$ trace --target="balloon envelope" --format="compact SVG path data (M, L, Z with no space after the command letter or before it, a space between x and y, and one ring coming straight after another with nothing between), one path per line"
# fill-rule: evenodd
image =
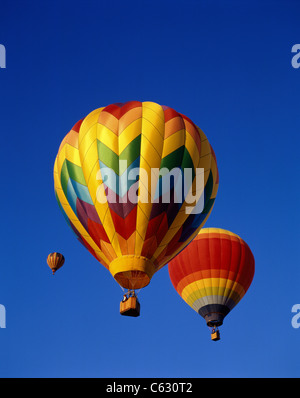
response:
M169 107L150 102L131 101L123 104L114 104L95 110L77 123L62 141L54 164L54 183L57 200L66 220L79 240L102 265L108 269L120 285L126 288L135 289L146 286L150 281L151 277L177 253L190 242L207 219L212 209L218 189L218 173L215 155L204 133L188 118ZM197 169L202 169L203 185L202 189L197 186L196 177ZM196 197L194 210L187 198L189 194ZM183 170L190 170L191 179L186 178Z
M65 259L63 255L61 253L53 252L54 253L50 253L47 258L47 263L50 268L51 268L53 275L54 275L57 270L62 267L65 261Z
M252 281L254 274L255 263L253 255L247 243L237 235L229 231L217 228L203 228L191 243L169 263L168 267L170 278L174 287L183 299L188 304L206 320L208 326L220 326L225 316L231 311L244 295L248 289Z

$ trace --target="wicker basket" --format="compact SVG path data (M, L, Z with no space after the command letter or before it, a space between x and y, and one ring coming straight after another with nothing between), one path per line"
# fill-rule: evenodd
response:
M140 304L136 296L134 296L126 298L126 300L122 300L120 303L120 314L123 315L129 316L136 317L140 315Z

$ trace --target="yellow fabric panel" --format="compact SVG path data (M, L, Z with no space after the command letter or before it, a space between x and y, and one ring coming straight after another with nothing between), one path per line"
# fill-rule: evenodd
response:
M156 104L146 102L142 106L142 130L140 156L140 168L145 170L148 175L148 182L143 181L144 186L148 184L148 189L149 195L151 195L151 169L154 168L160 169L162 150L163 152L164 134L164 112L162 108ZM137 255L141 254L145 239L145 235L150 217L152 207L151 196L148 196L151 200L146 203L138 201L137 212L136 230L137 232L136 236L135 253ZM151 116L155 118L152 122L157 124L155 126L145 118ZM139 187L139 189L145 189L145 188Z
M245 292L242 286L235 282L232 286L228 286L228 280L221 278L208 278L206 279L198 280L186 286L183 290L181 294L183 300L187 302L191 307L195 301L206 296L223 296L227 298L230 298L237 302L237 296L239 299L244 296ZM222 294L219 292L222 291Z
M140 234L137 228L135 238L135 252L134 252L137 256L141 255L141 253L144 243L144 237L140 235ZM141 219L143 215L140 211L139 219Z
M201 142L203 142L207 140L207 136L206 135L202 130L202 129L197 126L196 127L198 131L200 136Z
M66 143L67 142L67 138L70 133L70 131L64 138L61 143L58 150L57 156L59 155L62 149Z
M96 109L90 113L84 118L82 123L80 127L79 134L79 145L81 144L81 140L82 140L85 134L93 125L97 124L99 117L100 114L103 108L99 108L97 109Z
M145 169L149 170L149 167L154 168L160 168L161 160L161 155L163 147L163 139L160 140L160 142L156 141L156 146L154 146L152 142L144 136L142 134L141 141L141 150L140 155L141 157L140 162L144 165ZM150 177L149 176L148 181L150 181ZM144 166L140 166L141 168Z
M204 187L206 184L211 170L212 160L213 158L211 152L207 153L206 152L206 144L204 143L202 147L203 149L203 151L201 151L199 164L201 165L197 167L201 167L204 168ZM209 142L207 141L206 141L207 143Z
M142 108L143 118L150 120L154 124L159 127L159 131L164 131L165 126L164 128L165 121L164 112L162 106L156 103L152 102L147 102L147 101L142 103Z
M178 115L170 119L165 122L165 138L166 138L170 136L180 130L185 130L185 125L180 114L176 114Z
M119 135L121 135L125 129L127 129L131 123L132 123L136 120L141 118L142 114L141 108L140 107L136 107L132 109L131 109L122 116L119 120Z
M200 132L201 140L205 141L205 145L201 150L201 154L206 157L207 152L211 153L210 160L210 168L212 172L213 178L215 182L212 193L211 198L215 198L217 194L219 183L217 180L218 171L217 164L212 153L211 148L206 136L202 130L198 127L197 127L199 134ZM205 177L205 184L207 180L205 175ZM207 177L208 179L208 174Z
M98 123L102 126L106 127L106 129L108 129L117 136L119 135L119 119L117 118L109 112L108 112L104 110L99 116Z
M75 148L75 147L68 144L66 144L65 147L65 155L67 160L80 167L81 167L80 155L79 154L78 148Z
M190 155L193 162L194 169L195 168L197 168L199 164L199 160L201 153L200 154L193 138L187 131L186 134L185 146ZM204 164L202 167L205 168Z
M81 157L82 170L91 196L94 201L96 195L96 191L99 183L96 178L97 172L100 168L98 160L97 134L98 129L97 127L98 125L96 123L86 129L82 128L80 131L80 145L79 150ZM95 164L99 165L95 169ZM93 178L90 177L93 172Z
M146 233L149 219L149 216L146 214L149 207L151 207L151 203L147 203L145 204L139 203L137 211L137 219L136 230L137 234L136 238L135 253L137 255L141 254L142 249L144 244L145 238L144 238Z
M239 240L241 239L238 235L230 231L229 231L219 228L209 227L202 230L199 232L199 236L200 234L202 235L215 233L218 234L222 234L222 238L227 239L228 239L228 236L231 236L236 238ZM224 230L227 233L225 234L224 235ZM200 239L201 239L201 235L199 238ZM198 239L198 237L196 238Z
M60 151L57 156L56 158L57 172L60 177L62 167L66 157L65 156L65 143L60 149Z
M145 137L149 142L151 142L155 149L158 146L163 138L163 132L162 132L155 126L149 121L143 117L142 122L142 141Z
M118 154L118 155L123 152L123 151L137 136L141 134L142 124L142 118L139 118L126 127L120 135L119 137L119 141L118 146L119 144L118 152L114 151L114 152Z
M94 190L93 191L89 185L90 176L95 166L95 164L99 164L98 160L97 141L96 142L97 134L97 124L94 124L87 132L83 131L80 144L80 152L81 165L85 180L88 186L89 191L93 200L94 200L95 194L97 187L93 185ZM96 185L96 181L95 182Z
M122 254L119 242L115 235L115 229L112 217L109 209L109 205L107 201L105 203L101 203L97 200L95 200L94 205L100 219L113 249L117 256L121 256ZM94 193L95 187L99 188L101 184L102 180L101 172L100 167L98 160L98 150L96 150L97 142L95 144L95 155L97 158L97 164L91 171L90 180L90 184L92 192ZM102 127L102 125L98 124L97 133L97 140L103 143L103 136L105 136L106 132Z
M200 153L200 157L209 156L211 155L211 148L209 143L206 137L204 135L205 139L201 140L201 146Z
M153 147L152 144L145 140L142 135L141 145L141 149L140 168L144 170L143 173L147 174L148 178L146 182L142 177L139 183L139 199L137 209L136 230L137 232L135 248L135 254L140 255L144 244L145 236L147 229L151 211L152 207L151 198L151 167L148 162L154 167L159 168L161 159L159 155L155 149L154 154L149 148ZM147 158L147 161L144 156L144 154ZM162 148L162 145L159 146Z
M216 162L215 161L213 157L212 158L211 168L214 180L215 182L217 179L218 171ZM219 182L216 182L213 188L213 189L211 197L214 198L216 197L219 185Z
M121 256L123 254L122 253L118 239L116 239L116 234L114 225L109 208L108 203L101 204L100 202L96 201L95 203L95 207L99 217L102 223L106 233L108 237L113 250L117 256Z
M102 144L106 145L106 146L118 155L119 155L119 136L118 136L105 126L101 125L102 124L97 123L97 129L98 133L97 134L98 140L100 140ZM101 135L101 141L99 138ZM98 132L101 131L101 133Z
M176 150L185 144L185 130L181 130L173 134L164 140L163 150L162 154L162 158L166 157L168 155Z

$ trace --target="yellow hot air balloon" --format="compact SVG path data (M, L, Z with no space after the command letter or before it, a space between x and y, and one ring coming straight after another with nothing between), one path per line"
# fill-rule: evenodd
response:
M55 161L54 172L55 193L60 207L68 223L80 241L103 266L107 268L115 279L123 288L131 290L143 288L148 285L153 275L190 242L204 224L212 209L218 189L218 173L215 155L204 133L187 117L166 106L162 106L153 102L132 101L122 104L113 104L93 111L77 123L62 141ZM199 188L197 181L198 170L202 170L203 186ZM191 207L190 197L194 198L194 203Z

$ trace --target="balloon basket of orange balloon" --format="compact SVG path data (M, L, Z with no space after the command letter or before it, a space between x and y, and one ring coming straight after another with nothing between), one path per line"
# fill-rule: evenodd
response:
M126 295L124 295L123 299L120 303L120 314L122 315L134 317L138 317L140 314L140 304L136 296L134 295L129 297Z
M211 340L216 341L220 340L220 333L218 329L213 329L211 335Z

